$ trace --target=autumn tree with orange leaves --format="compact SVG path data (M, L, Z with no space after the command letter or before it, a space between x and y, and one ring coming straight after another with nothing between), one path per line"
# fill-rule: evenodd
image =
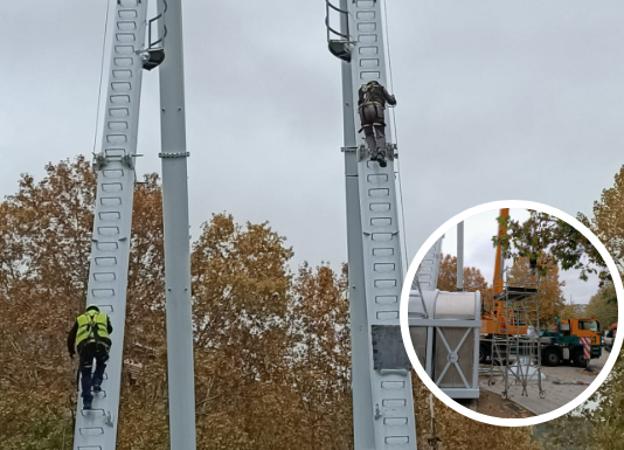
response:
M346 296L346 269L338 271L325 264L315 267L304 264L293 274L291 267L293 251L267 223L237 223L231 215L215 213L202 227L192 249L192 275L196 408L198 449L353 449L350 373L349 317ZM46 175L39 181L25 174L20 180L17 193L0 201L0 368L0 440L2 448L24 450L71 449L76 392L75 363L67 357L65 337L76 315L84 309L95 187L95 178L88 162L81 158L48 165ZM130 258L118 442L118 449L151 449L168 447L168 438L162 218L160 184L157 175L147 175L135 188ZM499 429L475 423L437 405L440 440L444 448L469 448L495 432L507 442L513 441L518 449L534 449L529 431L522 429ZM423 404L424 388L416 384L416 412L421 448L426 448L428 405ZM502 450L506 446L494 444L489 448Z
M218 214L203 225L192 251L198 448L235 449L280 448L345 448L352 440L350 408L348 317L344 292L344 276L326 265L315 267L303 266L295 276L290 271L292 251L267 223L238 225L228 214ZM75 316L84 308L95 188L95 180L89 163L83 157L47 166L47 175L39 182L26 175L21 178L18 193L0 202L0 330L2 378L0 384L0 439L4 448L69 449L73 433L72 419L75 403L75 363L68 358L64 341ZM165 448L168 441L161 192L157 176L151 174L135 187L133 230L129 270L122 393L119 416L118 449ZM317 346L310 345L313 330Z
M624 416L622 412L624 405L624 363L621 354L606 381L590 399L586 405L582 405L572 413L543 425L540 431L545 448L560 450L572 448L584 449L618 449L622 447L622 429L624 429ZM602 191L601 198L594 203L591 217L579 213L577 217L589 227L598 236L615 260L621 275L624 274L624 164L614 176L613 184ZM603 306L611 306L605 317L612 317L623 300L618 303L613 282L605 278L604 284L596 295L595 300L600 299ZM601 258L594 257L589 260L599 266L604 263ZM590 303L589 312L598 312L591 306L597 306Z
M565 301L562 290L564 283L559 280L559 268L556 262L549 260L546 262L540 262L542 269L539 273L532 271L527 257L518 257L512 264L509 270L508 277L508 284L515 286L528 286L537 288L537 296L535 299L539 306L539 315L541 326L554 323L556 317L560 317L562 311L565 305Z
M492 308L493 300L493 291L491 285L490 287L479 269L475 267L468 266L463 268L464 278L464 290L469 292L478 291L481 293L481 301L486 309ZM440 264L437 285L438 289L446 291L455 291L457 284L457 258L447 254L442 257Z

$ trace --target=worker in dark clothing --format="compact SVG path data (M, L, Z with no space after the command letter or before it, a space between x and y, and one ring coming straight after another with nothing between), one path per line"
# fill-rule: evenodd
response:
M396 99L378 81L371 81L360 86L358 94L359 96L358 102L361 125L360 133L363 129L371 157L371 160L378 161L381 167L386 167L385 157L386 153L385 125L385 114L384 114L386 103L392 106L396 105Z
M84 409L91 409L93 397L91 390L96 393L101 391L101 386L111 344L109 336L112 332L112 326L109 317L96 306L92 305L87 308L85 312L77 317L73 327L68 334L67 343L69 353L72 358L78 352L80 360L80 376ZM95 359L95 370L93 370L93 363Z

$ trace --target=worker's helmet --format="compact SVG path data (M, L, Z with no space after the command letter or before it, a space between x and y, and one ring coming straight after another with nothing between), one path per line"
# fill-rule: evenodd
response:
M95 305L91 305L87 307L86 311L95 310L93 311L100 312L99 307L98 307Z

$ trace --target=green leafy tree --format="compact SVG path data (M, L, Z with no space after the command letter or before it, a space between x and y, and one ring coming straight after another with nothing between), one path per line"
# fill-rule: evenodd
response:
M578 219L590 228L607 248L610 253L614 258L621 274L624 274L624 168L623 164L619 171L615 176L613 186L602 191L600 200L594 202L593 209L593 216L591 219L579 212ZM597 258L596 262L600 264L602 260Z
M607 380L589 400L590 408L584 405L575 411L543 426L539 437L544 448L564 449L589 449L614 450L622 448L624 440L624 418L621 412L624 407L624 365L621 354ZM624 165L615 177L615 182L613 186L604 190L600 200L594 203L594 216L590 219L580 214L579 216L605 244L610 253L620 261L620 270L622 270L622 244L624 240L624 229L622 225L624 216ZM603 326L613 317L615 294L610 283L606 282L588 305L588 311L594 310L597 316L604 314Z
M580 271L580 278L586 280L589 273L599 273L603 279L609 275L604 271L604 263L596 250L584 236L568 223L546 213L530 210L528 219L521 221L507 218L507 235L502 238L501 242L505 251L505 258L515 259L520 257L525 258L530 262L532 269L541 274L545 274L549 265L556 263L564 270L575 269ZM499 238L495 235L492 240L495 246L498 242ZM499 221L506 220L499 217Z
M617 322L618 316L618 305L614 285L611 283L607 283L591 298L589 303L586 307L585 312L589 317L594 317L598 319L603 329L609 327L612 323Z

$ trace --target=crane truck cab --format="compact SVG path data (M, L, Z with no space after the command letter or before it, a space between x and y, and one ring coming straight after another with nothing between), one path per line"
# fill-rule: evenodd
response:
M566 363L582 367L586 367L590 361L585 358L583 346L582 338L589 338L590 346L590 359L595 359L601 356L602 341L600 331L600 323L594 318L574 318L570 319L558 320L554 330L541 332L541 355L542 363L550 366L554 366Z
M611 352L617 330L617 322L613 322L608 328L604 330L603 339L603 346L607 352Z

